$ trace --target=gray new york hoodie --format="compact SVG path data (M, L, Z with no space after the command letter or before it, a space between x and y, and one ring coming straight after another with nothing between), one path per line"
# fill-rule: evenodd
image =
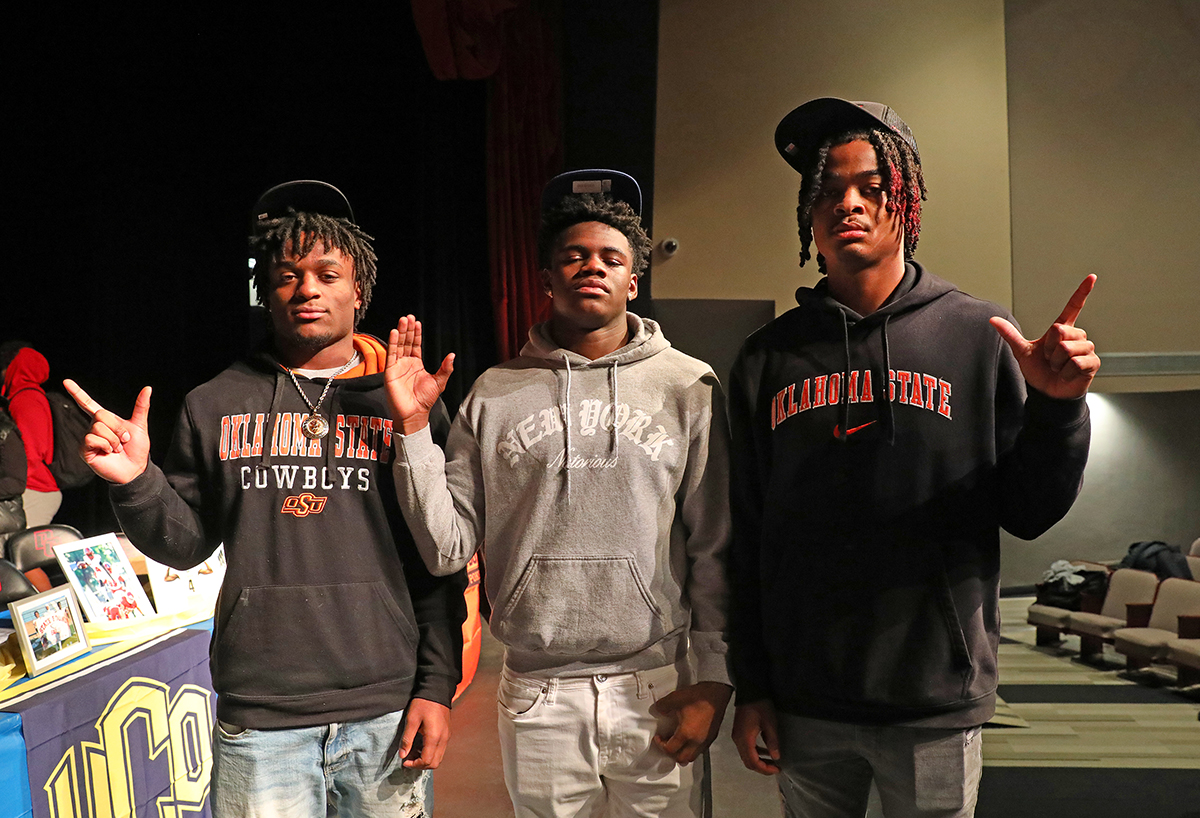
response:
M506 647L506 664L519 673L578 675L652 669L690 658L695 681L730 682L726 662L727 587L725 562L730 532L728 504L728 435L720 384L709 366L672 348L655 322L628 314L630 343L595 362L554 344L545 325L535 326L519 358L489 369L477 381L454 422L444 455L425 431L398 438L398 457L394 465L398 499L426 564L437 575L459 570L478 549L484 555L486 588L492 607L490 630Z

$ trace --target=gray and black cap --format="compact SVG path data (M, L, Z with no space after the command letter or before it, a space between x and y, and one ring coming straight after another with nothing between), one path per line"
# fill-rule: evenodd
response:
M775 131L775 144L782 157L796 170L802 173L811 164L811 157L826 139L835 134L858 128L874 129L881 125L894 133L910 146L919 164L920 159L917 144L910 128L891 108L880 103L865 101L849 101L838 98L827 97L811 100L794 109L781 120Z
M542 214L568 196L588 193L605 194L614 200L626 202L640 218L642 199L640 187L634 177L620 171L608 169L583 169L565 172L554 177L545 186L541 200Z

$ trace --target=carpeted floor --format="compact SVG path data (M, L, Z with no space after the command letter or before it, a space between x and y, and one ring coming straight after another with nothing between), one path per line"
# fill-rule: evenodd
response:
M1005 706L998 711L1024 720L1026 727L990 726L984 733L984 771L976 816L987 818L1200 818L1200 701L1195 690L1177 690L1164 668L1134 677L1124 674L1122 657L1108 650L1094 665L1078 661L1078 639L1069 637L1055 647L1036 647L1033 629L1025 623L1025 612L1033 598L1014 598L1001 600L1004 639L1000 647L1000 694Z
M1123 675L1121 658L1109 652L1094 666L1077 660L1077 640L1067 639L1058 647L1036 648L1033 628L1025 624L1025 612L1032 598L1002 599L1003 635L1000 651L1000 697L996 717L984 732L984 771L976 815L980 818L1200 818L1200 700L1169 687L1165 675L1148 674L1140 683ZM435 776L437 815L450 817L501 818L514 815L503 784L496 733L495 689L500 665L500 647L485 633L484 653L476 681L454 708L452 740L443 766ZM745 771L728 737L730 713L712 750L714 817L719 818L779 818L781 812L774 780ZM880 816L876 800L867 818Z

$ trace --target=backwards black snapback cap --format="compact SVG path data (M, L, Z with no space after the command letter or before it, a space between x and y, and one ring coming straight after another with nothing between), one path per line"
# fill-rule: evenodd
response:
M264 221L285 216L289 207L296 212L316 213L336 218L345 218L353 223L354 215L349 202L339 189L327 183L314 180L297 180L274 186L260 196L251 213L252 225Z
M585 169L565 172L556 176L547 183L543 191L541 202L541 209L543 213L568 196L590 193L607 195L616 201L622 201L630 205L636 214L641 215L642 199L640 187L633 177L623 172L609 169Z
M912 148L919 163L919 153L915 139L910 128L891 108L880 103L865 101L849 101L838 98L827 97L811 100L794 109L781 120L775 131L775 144L782 157L797 171L803 173L811 156L830 135L857 128L876 128L881 125L897 135Z

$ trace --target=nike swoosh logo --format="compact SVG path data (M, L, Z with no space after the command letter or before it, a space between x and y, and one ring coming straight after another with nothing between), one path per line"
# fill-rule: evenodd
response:
M847 437L875 423L877 421L872 421L846 430L846 435ZM835 438L839 437L840 424L835 424L834 432L833 433Z

